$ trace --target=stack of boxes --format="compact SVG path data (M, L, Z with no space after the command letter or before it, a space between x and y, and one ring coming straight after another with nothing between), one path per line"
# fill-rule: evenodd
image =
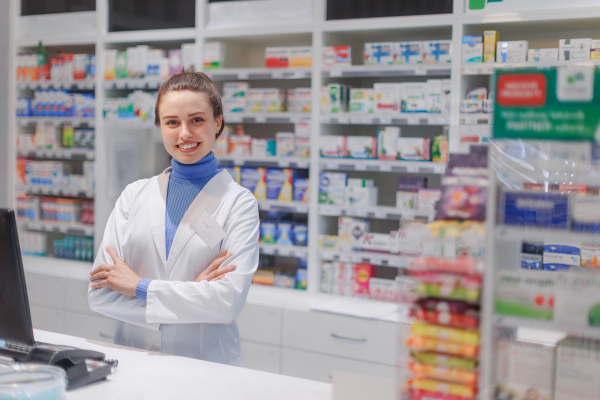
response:
M96 72L96 59L95 55L81 54L60 54L55 58L50 59L50 63L46 63L46 55L45 51L39 51L36 53L18 53L16 59L17 69L16 73L18 82L52 81L53 83L64 82L72 82L87 79L94 80Z
M146 121L146 120L153 121L154 119L154 110L157 96L157 92L152 93L141 91L133 91L124 98L108 98L104 100L103 111L103 117L108 120L124 119Z
M17 117L37 116L40 117L69 117L92 118L95 116L95 99L93 94L86 94L74 93L64 90L50 90L35 90L33 98L21 97L17 99L17 104L16 113Z
M223 167L230 173L232 177L237 183L251 191L258 200L269 200L307 202L309 201L309 182L307 170L286 169L253 167Z
M374 43L365 43L364 48L364 65L386 65L409 64L432 63L447 63L451 62L452 48L452 44L451 40L439 40L435 41L390 42Z
M17 158L17 184L24 185L35 188L45 189L50 188L78 191L86 191L93 190L95 186L94 173L94 163L89 161L83 161L83 174L79 175L70 173L70 164L61 162L49 161L34 161L23 158Z
M310 124L306 123L297 123L295 126L295 132L279 132L275 134L275 139L255 138L245 134L242 125L238 125L235 134L231 134L232 128L226 125L223 132L216 141L213 150L216 155L263 157L297 157L306 158L310 157Z
M223 89L223 104L225 113L243 112L262 113L273 113L286 111L286 95L283 90L276 88L250 88L248 83L244 82L225 82ZM287 110L296 113L309 113L311 110L311 88L294 88L287 91Z

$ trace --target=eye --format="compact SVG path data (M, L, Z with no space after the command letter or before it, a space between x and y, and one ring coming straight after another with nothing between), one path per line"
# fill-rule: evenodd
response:
M203 121L203 118L199 117L197 117L192 120L195 123L199 123Z
M174 125L178 124L178 121L176 120L169 120L164 124L167 125Z

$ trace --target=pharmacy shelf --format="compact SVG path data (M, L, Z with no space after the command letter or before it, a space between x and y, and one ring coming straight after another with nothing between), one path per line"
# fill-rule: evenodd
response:
M94 160L95 156L95 151L92 149L18 149L17 151L18 155L25 157L32 158L43 158L62 159L85 160Z
M21 82L16 83L19 90L25 90L48 89L52 88L55 89L67 89L90 90L95 90L95 79L86 79L84 80L77 80L65 82L66 81L43 81Z
M600 245L600 234L586 233L581 233L568 230L552 229L538 229L534 228L501 226L496 226L494 239L499 240L538 242L551 241L559 243L566 242L581 241L581 244L588 245Z
M310 114L299 114L284 112L279 112L277 113L229 113L224 115L225 123L257 123L280 124L291 124L303 122L310 122L311 118Z
M309 167L310 160L308 158L286 157L262 157L240 156L219 155L217 156L220 165L225 164L240 166L252 166L288 168L292 168L305 169Z
M165 80L166 79L155 77L150 78L128 78L124 79L104 80L103 85L104 89L110 90L111 89L158 89Z
M55 188L42 187L23 185L16 185L16 193L25 193L29 195L48 195L53 196L74 197L88 199L94 199L94 190L74 190Z
M600 339L600 327L579 326L566 324L554 321L536 320L535 319L495 314L494 317L494 326L517 329L518 328L526 328L540 330L544 330L564 333L565 335L570 335L585 338Z
M48 256L39 256L23 255L22 257L24 270L28 273L36 273L58 277L89 281L90 273L92 269L93 263L91 262L80 261L56 258Z
M52 232L56 232L73 235L77 235L94 236L94 226L80 223L62 223L46 221L18 221L19 227L25 228L31 230Z
M410 263L416 259L416 257L412 256L393 254L362 251L335 251L323 249L320 249L320 254L322 259L330 261L337 261L359 263L364 262L376 265L403 268L410 268Z
M236 69L230 68L225 69L209 70L204 71L212 80L217 81L253 80L293 79L310 79L312 74L312 68L280 68L276 69L272 68L240 68Z
M471 113L473 114L465 113L461 113L460 116L460 125L487 125L492 124L492 114L480 113Z
M308 250L307 246L302 246L284 245L274 244L260 243L259 246L260 253L266 255L275 255L280 256L295 257L304 259L307 258Z
M351 216L355 217L379 219L398 220L411 220L417 218L427 219L428 221L432 221L435 215L435 212L430 212L381 206L373 207L343 206L327 205L319 205L319 214L325 216Z
M380 77L426 76L451 76L451 63L444 64L417 64L395 65L385 65L377 66L361 65L333 68L324 68L322 73L324 78L337 78Z
M307 214L309 209L309 204L296 201L289 201L267 200L258 200L259 209L265 211L269 211L290 212L300 214Z
M86 125L90 127L95 127L95 117L40 117L32 116L30 117L17 117L18 123L22 126L26 126L35 124L40 123L50 123L56 126L65 125L72 125L75 127L80 127Z
M320 157L320 165L321 169L326 170L364 171L375 172L411 173L430 174L444 174L446 169L446 163L419 161L398 161L376 160L338 158L340 159Z
M462 75L490 75L494 74L496 70L510 71L523 68L529 68L546 69L552 67L579 66L593 66L597 68L600 67L600 60L582 60L578 61L559 61L537 62L504 63L462 63Z
M125 119L127 118L120 118L116 119L104 119L104 127L107 129L159 129L154 125L154 121L148 120L141 120L137 118Z
M448 125L450 120L449 116L437 113L400 113L392 115L362 114L354 113L341 113L337 114L321 115L321 123L325 124L378 125L428 125L439 126Z

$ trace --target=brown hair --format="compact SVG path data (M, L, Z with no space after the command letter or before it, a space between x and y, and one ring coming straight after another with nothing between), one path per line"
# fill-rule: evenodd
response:
M199 72L183 72L174 75L162 84L158 92L155 108L155 126L160 127L159 105L163 96L172 91L189 91L206 94L213 111L213 116L216 120L219 116L223 116L223 109L222 100L217 88L210 78L206 74ZM220 129L216 136L217 138L222 133L225 123L223 119Z

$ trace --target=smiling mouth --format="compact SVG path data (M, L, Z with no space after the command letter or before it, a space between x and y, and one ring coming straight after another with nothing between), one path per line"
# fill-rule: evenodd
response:
M199 144L199 142L195 142L197 143L188 143L176 145L176 147L182 150L191 150L197 148Z

